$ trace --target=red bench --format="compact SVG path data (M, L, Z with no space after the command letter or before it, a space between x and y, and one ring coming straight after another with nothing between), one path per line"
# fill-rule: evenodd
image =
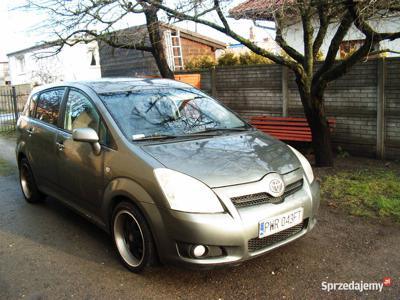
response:
M291 117L281 117L259 116L255 116L251 118L250 124L261 131L281 140L292 141L312 142L311 130L305 118ZM336 122L335 118L328 118L328 122L331 132L335 126Z

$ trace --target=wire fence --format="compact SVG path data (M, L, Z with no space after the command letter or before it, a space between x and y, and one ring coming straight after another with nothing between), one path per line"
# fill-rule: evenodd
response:
M22 85L18 86L0 86L0 132L5 132L14 131L16 127L16 123L18 119L19 115L23 109L30 92L30 85Z

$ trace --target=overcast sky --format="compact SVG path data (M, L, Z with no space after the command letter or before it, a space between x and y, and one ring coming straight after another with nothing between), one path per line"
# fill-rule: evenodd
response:
M0 61L7 61L6 54L11 52L29 47L44 41L49 38L48 34L45 29L37 29L38 25L44 20L45 16L37 12L27 11L16 8L23 3L23 0L0 0L0 34L1 38L0 49ZM198 25L198 32L223 41L227 43L235 42L222 34L205 26ZM249 37L249 30L252 25L251 21L234 21L230 23L234 30L245 37ZM256 27L255 31L257 38L266 37L273 33ZM144 18L139 18L135 17L135 20L126 20L126 26L138 25L144 23ZM178 25L186 29L194 30L194 24L186 22ZM240 3L243 0L235 0L234 2Z

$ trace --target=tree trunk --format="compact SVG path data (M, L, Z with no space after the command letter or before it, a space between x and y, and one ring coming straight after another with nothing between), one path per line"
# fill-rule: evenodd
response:
M300 94L301 99L307 120L311 130L312 136L312 144L315 156L315 160L316 166L323 167L330 167L334 164L331 140L331 135L328 122L326 117L323 96L324 90L319 90L318 94L313 94L306 89L303 83L296 79Z
M165 52L163 40L162 33L160 29L160 25L157 14L158 9L153 6L148 6L145 10L146 21L149 37L152 47L152 53L155 60L161 76L164 78L174 79L174 74L170 68L168 64L167 58Z
M315 154L315 161L317 166L324 167L330 167L334 165L330 131L323 107L317 110L313 110L306 116L311 129L312 135L312 143ZM314 99L310 101L315 101Z

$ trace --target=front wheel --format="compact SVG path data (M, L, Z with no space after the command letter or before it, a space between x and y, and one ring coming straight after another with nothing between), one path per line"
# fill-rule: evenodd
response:
M22 190L25 200L30 203L37 203L42 201L45 197L45 195L39 191L34 179L33 174L27 159L26 158L22 158L19 164L19 174L21 190Z
M123 202L118 204L114 211L112 221L112 233L114 242L123 265L133 272L141 272L145 267L153 262L155 257L155 248L151 232L144 217L135 206L128 202Z

